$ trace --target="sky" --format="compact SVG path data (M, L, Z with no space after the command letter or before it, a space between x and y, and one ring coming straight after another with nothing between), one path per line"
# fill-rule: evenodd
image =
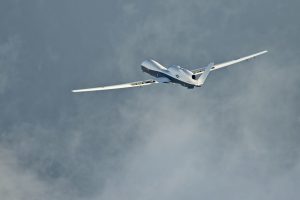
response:
M299 199L300 173L300 56L299 37L300 33L299 14L300 1L296 0L238 0L187 0L141 1L101 0L1 0L0 6L0 200L98 200L137 199L141 200L164 199L265 199ZM219 63L255 53L267 49L269 53L254 60L216 71L210 74L204 86L200 89L189 90L181 86L164 84L131 89L79 94L70 93L74 89L121 83L149 79L140 69L140 62L151 57L166 66L177 64L190 69L206 66L210 62Z

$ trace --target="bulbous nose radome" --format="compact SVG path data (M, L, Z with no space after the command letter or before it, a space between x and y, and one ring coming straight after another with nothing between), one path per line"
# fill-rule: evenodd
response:
M162 66L162 65L157 62L153 60L146 60L141 63L141 67L143 71L147 69L148 70L155 70L153 71L162 70L166 70L166 68Z

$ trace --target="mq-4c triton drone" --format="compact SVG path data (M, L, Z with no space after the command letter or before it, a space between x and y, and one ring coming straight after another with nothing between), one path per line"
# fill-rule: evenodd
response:
M239 63L243 61L249 60L263 54L267 53L267 51L263 51L258 53L241 58L234 60L218 64L210 63L208 66L192 70L187 69L179 66L174 66L166 67L162 65L156 61L151 59L144 61L141 65L142 71L154 77L153 79L122 84L116 85L107 86L91 88L74 90L71 92L87 92L105 90L120 89L125 88L140 87L153 84L160 83L170 83L179 84L192 90L195 87L201 87L204 83L210 72L215 70Z

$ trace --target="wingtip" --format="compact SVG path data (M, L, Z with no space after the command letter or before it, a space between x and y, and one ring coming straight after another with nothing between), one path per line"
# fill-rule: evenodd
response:
M263 50L265 51L261 51L255 54L255 55L259 56L257 55L262 55L268 53L268 50Z

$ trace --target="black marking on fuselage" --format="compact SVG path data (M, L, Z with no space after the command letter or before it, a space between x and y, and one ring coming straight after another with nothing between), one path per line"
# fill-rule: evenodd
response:
M179 80L167 74L157 71L151 70L143 66L141 66L143 72L147 73L152 76L157 77L167 77L172 83L176 83L181 85L190 89L192 89L196 86Z

